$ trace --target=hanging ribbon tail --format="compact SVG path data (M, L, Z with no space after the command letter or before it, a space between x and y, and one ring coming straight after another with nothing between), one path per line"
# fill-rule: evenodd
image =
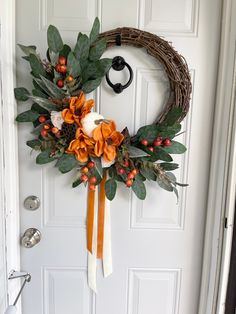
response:
M99 202L98 213L98 229L97 248L97 258L99 259L103 259L103 254L104 236L104 229L105 211L105 200L106 202L105 190L106 176L105 174L100 184Z
M87 237L88 259L88 285L96 294L97 290L96 284L97 280L97 213L95 210L95 205L97 205L97 201L96 197L97 193L94 191L90 191L89 189L88 194L88 204L87 225Z
M111 228L110 209L110 201L106 199L105 202L105 214L104 233L104 241L103 260L103 269L104 277L105 277L109 276L112 272L112 259L111 240Z

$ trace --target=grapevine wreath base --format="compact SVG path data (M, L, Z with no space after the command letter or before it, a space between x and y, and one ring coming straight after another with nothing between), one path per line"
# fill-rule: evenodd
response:
M112 271L112 266L110 232L110 202L115 196L118 183L125 184L127 188L132 190L139 199L144 200L146 196L145 180L155 181L161 188L175 193L178 198L177 186L187 186L177 182L173 171L178 168L178 164L172 162L172 154L183 154L186 150L184 145L175 140L176 136L180 134L181 128L180 123L188 112L191 90L190 74L186 63L183 57L179 55L167 41L153 34L133 28L120 28L99 34L100 23L96 17L89 36L79 33L74 49L63 43L59 32L55 26L50 25L47 32L48 47L46 60L40 57L35 46L18 45L24 53L23 58L29 62L33 84L33 88L31 93L24 87L15 88L15 96L18 101L33 101L31 108L19 114L16 119L19 122L32 122L34 128L30 139L26 144L34 150L39 151L35 162L40 165L53 162L61 173L66 173L76 168L77 176L72 184L74 188L82 184L88 188L87 237L88 261L88 284L96 292L96 272L97 258L103 260L104 276L109 275ZM146 49L146 52L162 63L170 81L170 97L161 114L153 124L143 126L131 137L127 128L121 132L116 129L116 123L108 117L104 117L93 110L95 103L93 99L86 100L86 95L96 89L112 65L112 60L108 58L101 58L103 53L107 48L117 45L127 45Z

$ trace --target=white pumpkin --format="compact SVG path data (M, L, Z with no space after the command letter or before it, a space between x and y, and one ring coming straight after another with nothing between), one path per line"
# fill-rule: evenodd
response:
M61 111L59 112L55 111L51 111L51 120L53 125L60 130L61 130L62 126L62 125L64 121L62 117L62 113Z
M88 113L85 117L81 119L81 123L84 131L89 137L92 137L93 131L98 125L95 121L104 119L104 117L98 113L96 112L90 112L92 113Z
M101 161L102 168L107 168L114 164L115 163L115 159L111 161L106 161L102 156Z

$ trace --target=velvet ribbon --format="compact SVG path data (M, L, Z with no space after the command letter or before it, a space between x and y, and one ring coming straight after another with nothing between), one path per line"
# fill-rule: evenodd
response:
M100 184L100 188L98 197L96 196L98 191L88 191L88 202L87 225L87 238L88 260L88 283L90 288L96 293L96 279L97 263L97 259L101 259L103 262L103 269L104 277L106 277L112 273L112 266L111 243L111 239L110 232L111 234L110 219L110 202L106 199L105 192L106 175L105 174ZM99 210L95 210L96 207ZM98 199L98 205L97 202L97 197Z

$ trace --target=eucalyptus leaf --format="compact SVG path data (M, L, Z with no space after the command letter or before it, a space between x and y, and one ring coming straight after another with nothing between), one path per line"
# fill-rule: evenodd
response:
M170 172L166 172L165 174L168 178L173 184L176 184L176 178L174 174Z
M129 157L131 158L135 158L149 156L149 154L148 154L144 151L139 148L138 148L134 146L128 146Z
M166 153L175 154L183 154L187 150L185 146L182 144L178 142L174 141L172 141L170 146L162 148L164 149Z
M171 171L175 170L179 168L179 165L175 163L160 163L160 165L163 169L167 171Z
M78 77L81 73L81 69L79 61L76 59L73 53L74 52L70 52L68 56L67 63L67 67L68 71L74 78Z
M86 82L89 78L89 80L98 78L102 78L108 71L110 68L112 64L112 59L106 58L105 58L92 62L88 63L88 64L84 69L82 73L82 77L84 82Z
M29 57L29 61L32 71L32 72L35 77L40 78L40 76L46 76L46 72L42 63L34 54L30 54Z
M157 176L157 182L161 188L165 189L166 191L173 192L173 187L171 183L170 184L169 180L165 179L165 177L163 177Z
M101 159L96 157L90 157L90 158L95 164L95 169L96 169L98 173L101 178L103 177L103 170L101 162Z
M72 183L72 187L74 188L80 185L83 181L79 178L77 179Z
M179 121L179 120L183 114L183 112L182 108L179 107L175 107L171 109L167 114L164 120L163 124L170 126L174 124Z
M141 141L142 139L146 139L149 142L153 142L156 138L158 135L159 130L158 125L154 124L150 125L149 125L141 127L138 131L136 135L137 139Z
M18 44L18 45L23 52L24 52L26 56L30 56L28 55L33 54L37 55L36 52L36 46L31 46L33 45L27 46L20 44Z
M133 191L139 199L144 200L146 197L146 189L145 185L142 180L140 180L136 178L133 182L132 189Z
M76 44L74 51L76 58L80 60L84 60L88 59L90 46L90 41L87 35L83 34L82 33L80 37L79 35L79 38Z
M51 25L48 28L47 32L47 36L48 46L50 50L56 53L61 51L63 48L63 42L60 34L58 30L55 26Z
M38 89L33 89L32 91L32 95L36 97L45 98L43 99L48 99L48 96L40 90Z
M65 92L61 89L57 87L54 83L42 76L40 76L41 80L42 80L46 87L55 98L57 98L61 99L65 97Z
M82 85L82 90L85 91L83 92L87 94L91 92L97 88L101 83L101 80L103 79L99 78L98 79L92 80L87 81L87 82Z
M107 46L106 41L105 39L102 39L98 41L94 46L90 48L89 57L90 60L93 61L99 60L105 51Z
M61 173L66 173L72 170L77 164L77 160L76 160L74 155L67 154L63 154L57 162L56 165Z
M31 110L36 112L41 115L49 115L49 111L44 108L37 103L33 103L31 107Z
M21 101L26 101L30 98L28 96L30 95L29 91L25 88L23 87L19 87L14 89L14 93L16 100Z
M181 124L177 123L176 124L169 126L159 126L159 130L158 135L159 136L166 138L170 138L171 139L175 137L177 133L179 133L181 129Z
M28 140L26 143L26 145L30 147L35 150L40 150L41 146L41 141L38 139L34 139L32 140Z
M39 114L31 110L27 110L29 111L26 111L22 113L21 113L16 117L16 121L19 122L32 122L38 119L39 115Z
M57 106L53 103L47 99L35 96L31 96L30 94L29 98L39 104L45 109L49 111L55 110L55 111L57 110Z
M114 198L116 193L117 187L117 182L113 179L108 179L105 184L105 190L106 196L111 202Z
M155 156L158 157L156 158L167 162L171 162L173 160L171 156L162 148L160 147L156 147L155 150Z
M148 180L156 181L156 175L153 169L149 168L141 168L140 171L143 176Z
M46 150L42 152L36 157L36 163L41 165L44 164L51 162L55 160L56 159L50 156L51 152L51 150Z
M63 48L60 52L60 56L65 56L63 57L67 58L71 50L70 45L69 47L66 43L65 45L64 43Z
M91 44L95 41L97 40L99 34L100 26L100 22L98 18L99 17L96 17L93 24L90 34L89 38L90 40L90 44Z

